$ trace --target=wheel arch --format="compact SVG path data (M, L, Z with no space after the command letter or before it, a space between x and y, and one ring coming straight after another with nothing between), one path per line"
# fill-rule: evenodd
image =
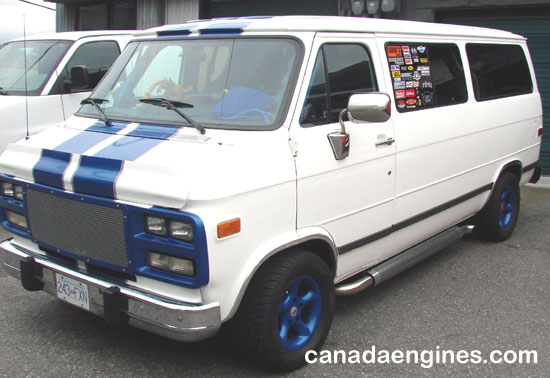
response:
M513 174L518 179L518 183L521 180L523 165L520 160L514 160L510 162L509 162L502 167L496 179L498 180L499 177L505 172L509 172Z
M322 233L317 233L301 237L293 241L280 246L267 253L263 257L254 267L249 273L241 286L231 309L223 322L230 320L236 313L249 286L252 279L260 268L268 261L274 257L282 253L286 253L294 249L302 249L312 253L320 257L327 265L331 271L332 275L336 275L338 255L336 247L332 239L328 234Z

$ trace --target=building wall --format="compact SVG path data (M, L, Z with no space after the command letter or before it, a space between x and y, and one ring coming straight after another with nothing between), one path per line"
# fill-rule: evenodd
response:
M398 17L404 19L422 21L435 21L437 10L445 10L469 8L469 9L484 8L495 8L517 6L550 5L550 0L467 0L401 0L401 8Z
M200 0L166 0L165 24L171 24L180 23L199 18L200 4Z
M160 1L156 0L137 0L137 29L145 29L158 26L165 24L166 9L164 0Z

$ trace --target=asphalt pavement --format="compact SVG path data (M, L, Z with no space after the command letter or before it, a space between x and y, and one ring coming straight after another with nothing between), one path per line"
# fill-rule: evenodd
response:
M535 350L539 361L533 364L453 363L437 364L430 368L402 363L356 364L313 364L287 375L296 377L550 377L550 231L550 187L524 187L519 222L513 236L503 243L495 244L468 237L380 286L355 296L337 299L336 312L331 331L324 346L326 350L363 351L372 349L393 351L424 350L480 351L485 358L492 350ZM17 281L2 271L0 275L0 376L11 377L221 377L273 376L237 358L220 337L193 344L178 343L131 328L117 329L109 327L102 319L56 299L42 292L27 293ZM8 235L0 231L0 238Z

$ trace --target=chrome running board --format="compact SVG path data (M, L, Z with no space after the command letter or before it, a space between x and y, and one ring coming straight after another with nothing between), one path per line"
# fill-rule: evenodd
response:
M460 239L466 234L470 234L473 230L473 226L455 226L438 234L431 238L377 265L357 274L353 277L360 277L355 280L353 278L346 280L335 287L336 295L345 296L356 294L373 286L376 286L431 256Z

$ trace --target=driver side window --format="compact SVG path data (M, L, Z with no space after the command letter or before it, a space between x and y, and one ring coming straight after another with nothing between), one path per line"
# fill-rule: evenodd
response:
M353 93L377 91L378 88L370 55L364 46L359 44L324 44L320 49L318 53L307 95L300 119L300 124L305 127L320 125L338 121L339 112L347 106L348 99Z

